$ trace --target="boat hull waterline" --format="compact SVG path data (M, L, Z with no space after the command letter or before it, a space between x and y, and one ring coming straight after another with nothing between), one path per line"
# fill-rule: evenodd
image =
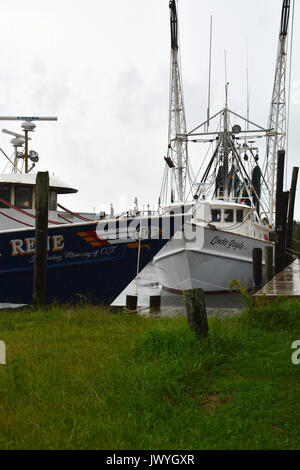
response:
M153 217L143 219L127 220L120 222L113 221L111 229L108 222L75 224L48 227L47 281L47 303L56 302L60 303L87 300L94 303L109 304L117 297L136 276L139 259L139 270L143 269L163 247L174 233L174 217ZM24 304L32 301L35 248L34 230L26 229L0 232L0 302L6 302Z
M251 289L253 285L253 259L252 254L254 248L261 248L263 252L266 246L273 245L269 241L257 239L242 235L190 224L185 224L184 229L187 238L170 240L154 259L155 266L158 270L160 282L165 290L182 295L184 290L201 288L208 293L230 292L230 284L233 279L238 280L242 286ZM263 259L263 278L265 275L265 268Z

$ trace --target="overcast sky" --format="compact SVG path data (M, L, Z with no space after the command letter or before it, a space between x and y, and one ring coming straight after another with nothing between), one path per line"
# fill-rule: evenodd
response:
M52 0L48 2L39 0L2 2L0 36L1 51L0 74L0 115L58 115L58 123L39 123L31 147L40 153L39 170L48 170L78 189L79 194L64 196L61 200L69 209L81 211L108 210L112 201L117 211L132 207L136 195L141 205L148 203L156 206L160 190L167 144L169 84L170 37L168 0ZM188 128L191 129L205 120L207 104L209 35L210 15L214 16L212 95L212 112L218 112L224 104L224 50L227 49L228 77L230 84L230 108L243 115L246 111L246 44L248 44L250 91L250 118L259 124L267 126L274 76L282 0L179 0L182 70ZM289 167L299 165L300 153L300 51L300 7L296 0L290 127ZM8 135L0 133L0 147L11 153ZM196 171L201 162L201 151L193 154L193 166ZM18 131L19 123L1 123L3 127ZM297 203L297 217L300 221L300 204ZM2 158L0 171L6 163Z

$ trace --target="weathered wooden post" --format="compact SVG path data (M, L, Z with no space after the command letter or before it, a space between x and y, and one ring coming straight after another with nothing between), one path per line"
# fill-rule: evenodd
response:
M46 304L46 288L47 254L48 224L48 205L49 183L49 172L38 172L36 179L36 215L35 238L35 255L34 266L33 289L33 304L38 306Z
M206 311L205 298L203 289L193 289L184 291L184 297L187 314L189 326L195 332L198 337L207 338L209 330Z
M252 255L253 259L253 272L254 290L257 291L261 289L263 284L262 268L262 264L263 256L262 249L258 248L254 248L253 251Z
M282 271L288 266L289 262L289 255L287 254L286 247L286 238L287 222L288 212L290 193L289 191L282 193L282 224L283 238L282 242L283 246L282 247L283 255L281 267L281 271Z
M274 277L274 250L273 246L268 246L266 247L265 248L265 265L266 279L266 283L270 282Z
M283 198L284 169L285 167L285 150L280 150L282 151L278 151L277 162L277 170L276 193L276 223L275 232L275 273L277 274L281 272L284 268L285 246L285 234L283 230L284 211Z
M161 304L161 296L157 295L155 296L150 296L150 312L156 312L160 310Z
M294 166L293 170L291 187L290 194L289 206L288 215L288 221L286 235L286 247L288 250L292 250L293 229L294 215L295 201L297 189L298 178L299 168ZM292 261L292 257L290 254L289 259L290 263Z
M136 312L137 308L138 295L127 295L126 298L126 309L131 312Z

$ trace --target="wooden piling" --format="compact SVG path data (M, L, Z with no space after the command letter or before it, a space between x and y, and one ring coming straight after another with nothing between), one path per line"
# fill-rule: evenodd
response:
M283 198L284 171L285 165L285 151L278 151L277 162L277 170L276 193L276 209L275 240L275 273L277 274L284 269L285 245L285 234L283 230L284 217Z
M150 311L152 312L159 311L161 306L161 296L157 296L158 295L154 296L150 296Z
M265 265L266 279L266 283L269 283L274 277L274 250L273 246L268 246L266 247L265 248Z
M138 296L136 295L127 295L126 298L126 309L131 312L135 312L137 310L137 306Z
M288 250L292 250L293 229L294 217L295 200L296 196L298 179L299 169L298 167L294 167L293 170L291 186L290 193L289 205L288 214L288 220L286 234L286 247ZM292 256L289 256L289 260L291 263L292 259Z
M33 288L33 304L37 306L45 305L46 301L46 282L47 260L47 249L48 227L48 205L49 183L49 172L38 172L36 179L36 215L35 238L35 252L34 265Z
M283 239L282 244L283 242L283 255L281 267L281 271L280 272L284 270L288 265L290 263L289 260L289 256L286 249L286 238L287 222L288 212L290 193L289 191L282 193L282 223Z
M206 338L208 335L208 324L206 310L204 291L201 289L193 289L184 291L184 297L187 314L188 319L188 323L190 327L196 334L200 338Z
M260 290L263 284L262 268L263 254L262 249L258 248L254 248L253 251L252 255L253 259L253 272L254 290L256 291Z

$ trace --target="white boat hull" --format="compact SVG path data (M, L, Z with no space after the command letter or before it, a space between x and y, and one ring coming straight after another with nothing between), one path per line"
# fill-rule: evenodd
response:
M271 242L233 233L216 230L203 226L194 225L186 223L184 232L186 236L182 239L173 239L154 257L154 262L159 274L159 281L165 289L179 293L188 289L201 288L206 292L228 292L230 288L230 283L233 279L237 279L243 287L253 288L253 273L252 254L254 248L261 248L264 255L264 248Z

